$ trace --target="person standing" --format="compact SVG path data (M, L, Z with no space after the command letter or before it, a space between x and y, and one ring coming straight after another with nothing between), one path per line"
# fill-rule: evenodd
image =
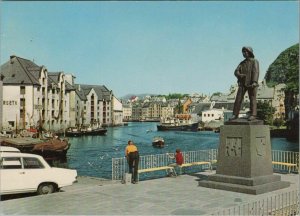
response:
M238 90L235 101L233 111L233 117L229 120L233 120L238 118L241 106L245 93L248 92L248 94L250 101L250 116L248 117L248 121L251 121L256 119L257 113L257 104L256 97L258 84L259 72L259 62L254 58L253 49L250 47L243 47L242 49L242 53L245 59L239 64L234 73L238 80Z
M138 171L139 159L139 155L138 150L136 146L130 139L128 142L128 144L125 150L125 156L126 156L129 167L129 173L133 174L132 175L132 183L135 184L137 183Z

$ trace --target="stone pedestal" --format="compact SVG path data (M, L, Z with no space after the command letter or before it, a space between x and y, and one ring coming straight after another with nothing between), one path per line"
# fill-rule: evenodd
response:
M199 186L232 191L250 194L259 194L287 187L291 184L290 183L281 181L281 177L278 175L273 175L271 147L269 126L263 125L263 122L258 120L254 121L238 120L240 121L229 122L220 128L220 143L218 151L217 166L216 174L209 176L207 180L199 182Z

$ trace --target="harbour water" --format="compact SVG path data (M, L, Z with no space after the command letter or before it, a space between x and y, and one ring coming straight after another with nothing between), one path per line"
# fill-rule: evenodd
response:
M162 132L164 131L157 131L156 127L157 123L155 122L131 122L126 126L108 128L107 135L105 136L87 136L70 138L71 146L67 154L67 167L76 169L80 176L90 176L111 179L112 158L125 157L125 149L128 140L132 140L137 146L141 155L169 153L174 152L176 148L180 148L183 151L189 151L209 149L217 149L219 144L219 133L207 131L192 132L174 131ZM272 138L271 141L273 150L291 151L299 151L299 144L290 142L283 138ZM165 142L165 147L160 149L152 147L152 138L156 136L160 136L164 138Z

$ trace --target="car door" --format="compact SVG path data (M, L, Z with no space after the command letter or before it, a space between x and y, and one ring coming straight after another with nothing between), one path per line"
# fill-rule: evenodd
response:
M2 157L0 163L0 190L2 194L17 193L22 192L24 188L23 182L24 172L23 168L22 167L21 158L19 157Z
M24 172L24 178L23 178L25 186L28 190L37 190L38 185L43 182L47 181L49 178L49 176L47 174L47 170L43 164L39 159L40 158L32 157L23 157Z

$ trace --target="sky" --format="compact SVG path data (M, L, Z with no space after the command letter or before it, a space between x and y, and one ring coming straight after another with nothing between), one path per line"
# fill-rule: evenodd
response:
M115 1L47 1L41 2L1 1L0 28L0 36L1 64L5 63L13 55L34 61L38 65L44 65L49 72L59 72L72 73L76 78L74 83L81 84L104 85L113 92L116 97L122 97L128 94L159 94L180 93L184 94L201 93L210 95L215 92L228 92L231 85L235 84L234 70L243 59L241 51L243 46L251 46L260 64L260 74L259 81L263 79L268 68L282 51L299 42L299 1L293 1Z

